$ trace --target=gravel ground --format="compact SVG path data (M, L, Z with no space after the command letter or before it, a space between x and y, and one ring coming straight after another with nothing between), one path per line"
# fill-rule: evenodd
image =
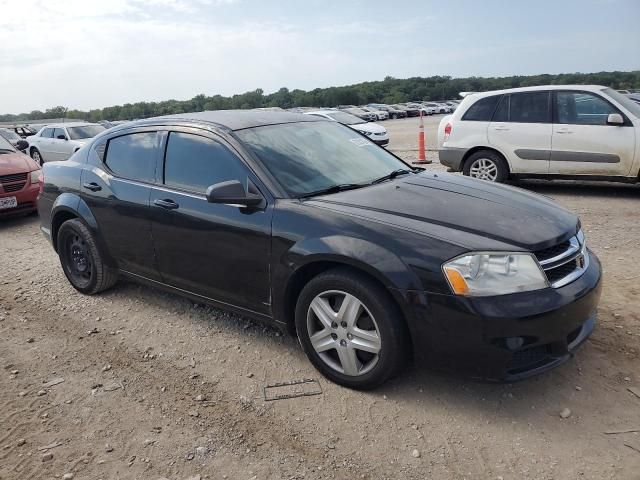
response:
M549 196L581 216L589 244L601 258L606 274L597 330L573 360L548 374L512 385L475 383L450 375L409 368L401 377L373 392L353 392L327 382L313 370L294 339L243 318L126 281L100 296L88 297L76 293L63 276L56 255L39 232L37 217L0 221L0 479L76 478L205 479L426 479L640 479L640 433L605 433L610 431L640 430L640 398L631 391L640 388L640 278L636 267L640 189L634 186L537 183L520 185ZM305 378L318 378L323 394L266 403L262 389L266 384ZM406 129L390 147L411 160L412 119L387 122L389 129ZM443 169L437 162L427 168Z

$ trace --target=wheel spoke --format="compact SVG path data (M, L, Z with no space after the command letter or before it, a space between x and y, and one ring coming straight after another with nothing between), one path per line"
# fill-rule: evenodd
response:
M359 372L362 365L358 358L357 358L355 350L352 348L339 346L337 350L339 358L344 374L352 376L356 376Z
M331 332L327 327L311 336L310 339L312 345L316 352L320 353L330 349L335 348L335 341L331 336Z
M342 321L347 323L347 329L355 326L359 316L362 309L362 305L360 301L355 297L349 294L346 294L343 300L339 311L337 315L338 320Z
M313 299L311 304L311 308L318 319L322 324L326 328L330 328L332 323L336 319L337 315L333 310L326 299L319 296Z
M381 342L378 333L374 330L364 330L357 327L350 331L353 336L351 343L353 348L375 354L378 354L381 348Z

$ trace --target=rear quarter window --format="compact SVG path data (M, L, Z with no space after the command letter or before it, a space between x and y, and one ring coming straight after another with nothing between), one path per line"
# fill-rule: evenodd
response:
M490 122L501 95L494 95L492 96L484 97L475 102L465 113L461 119L465 121L481 121Z

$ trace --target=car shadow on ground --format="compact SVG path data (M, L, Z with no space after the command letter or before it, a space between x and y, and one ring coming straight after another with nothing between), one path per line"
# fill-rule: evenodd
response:
M628 198L640 198L640 184L632 184L609 182L586 182L566 181L526 180L510 181L509 185L532 191L539 194L551 196L567 194L594 197L600 197L607 198L611 197Z
M11 216L4 218L0 217L0 229L8 229L30 225L39 223L39 218L36 212L31 214Z
M576 357L552 371L526 380L511 384L484 382L463 377L453 372L438 371L425 366L409 363L401 374L374 390L365 392L353 392L330 382L311 367L296 338L275 328L239 315L230 313L202 304L197 304L183 297L151 287L123 280L113 289L100 295L109 301L122 296L135 298L142 303L176 311L184 321L186 329L190 323L199 323L215 331L221 329L248 342L255 342L277 355L292 354L291 360L296 363L295 370L304 372L303 376L310 376L319 380L325 393L335 397L368 398L376 401L390 399L407 408L421 410L427 408L445 408L453 412L475 413L487 418L502 415L501 421L533 422L541 415L557 415L561 406L568 403L567 399L576 394L576 386L597 383L595 377L608 367L600 364L607 359L588 342L580 350ZM598 414L594 411L582 410L581 415ZM588 362L590 367L582 369L581 364ZM200 315L192 315L196 310Z

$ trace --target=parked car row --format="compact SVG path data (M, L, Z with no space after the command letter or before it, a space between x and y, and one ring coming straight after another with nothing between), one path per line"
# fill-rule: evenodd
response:
M439 161L454 171L460 171L469 176L496 182L521 177L554 179L601 180L634 183L640 181L640 105L630 96L602 86L570 85L556 85L512 89L471 94L465 97L454 114L443 118L438 128Z
M70 123L49 124L40 129L35 135L28 137L26 152L35 162L41 165L49 161L57 161L66 160L84 145L87 141L108 128L99 124L75 122Z

